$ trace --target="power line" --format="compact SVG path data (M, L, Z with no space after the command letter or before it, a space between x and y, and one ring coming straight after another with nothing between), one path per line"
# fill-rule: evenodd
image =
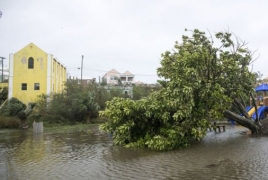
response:
M84 67L86 68L84 69L91 70L102 72L110 72L108 71L96 69L88 68Z
M143 76L157 76L157 74L143 74L135 73L132 75ZM107 71L103 70L88 68L84 67L84 69L86 69L88 71L93 70L94 71L105 72L106 73L110 71Z

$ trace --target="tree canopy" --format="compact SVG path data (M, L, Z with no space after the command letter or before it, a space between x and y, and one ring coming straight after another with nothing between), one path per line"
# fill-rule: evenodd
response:
M105 86L92 82L86 85L78 84L78 80L69 79L65 84L65 91L59 93L55 93L48 95L50 96L44 94L39 96L36 101L37 104L35 109L35 113L40 115L40 120L47 124L64 123L72 124L81 123L85 122L90 123L92 119L98 117L98 110L102 110L106 107L105 102L112 99L114 97L120 97L125 98L126 96L120 88L113 87L108 90ZM51 99L48 102L48 96Z
M256 74L249 71L249 66L252 62L252 52L247 48L245 43L235 36L228 32L219 32L212 36L196 29L192 31L190 36L183 35L181 43L176 42L173 50L162 53L161 66L157 70L158 75L162 80L158 82L164 87L160 91L154 92L146 98L136 101L128 99L116 98L107 103L107 108L100 113L110 120L99 127L106 131L114 132L113 136L115 144L123 145L133 147L147 147L151 149L162 150L169 150L188 146L191 139L195 139L200 140L205 134L210 121L223 117L223 111L230 108L234 97L240 96L246 97L249 91L253 89L256 77Z

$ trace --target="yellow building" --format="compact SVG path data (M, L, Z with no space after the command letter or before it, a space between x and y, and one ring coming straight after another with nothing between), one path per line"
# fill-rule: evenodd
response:
M26 104L29 102L34 102L38 95L45 94L49 95L52 93L57 93L61 92L64 88L64 83L66 80L66 68L54 58L52 54L48 54L31 42L30 44L25 47L14 54L10 54L9 59L9 88L8 99L14 97Z

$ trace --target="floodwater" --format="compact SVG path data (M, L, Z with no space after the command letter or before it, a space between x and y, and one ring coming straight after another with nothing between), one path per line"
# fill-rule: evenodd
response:
M98 127L94 126L92 129L93 133L89 134L74 133L70 134L45 133L45 128L43 134L35 135L20 130L7 133L0 133L0 180L52 180L57 179L70 180L74 179L79 180L97 179L110 180L156 180L160 179L165 180L176 180L180 179L185 180L191 179L206 180L230 180L261 180L268 179L268 137L264 136L260 137L242 133L246 131L243 127L228 125L225 132L208 132L206 137L200 142L195 142L188 148L165 152L158 152L145 149L134 149L114 146L111 137L106 133L99 132Z

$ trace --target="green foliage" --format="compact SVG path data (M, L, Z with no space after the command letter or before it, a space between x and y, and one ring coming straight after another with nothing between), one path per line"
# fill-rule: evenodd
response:
M8 87L2 87L4 88L0 87L0 107L4 101L8 98Z
M3 116L0 115L0 128L18 128L20 124L20 120L19 119L15 117L11 117Z
M89 116L95 114L93 113L97 113L99 109L99 105L95 102L95 96L94 92L86 91L85 91L80 94L78 94L77 98L74 102L73 105L74 105L72 110L73 112L73 113L77 114L77 117L81 117L79 118L83 119L86 117L89 118Z
M63 125L63 128L61 128L65 134L77 133L80 134L91 134L92 132L90 126L89 126L85 124L75 124L77 125L70 126L66 126L64 127Z
M109 92L110 94L110 98L107 100L111 100L113 96L114 97L124 97L124 94L123 94L121 89L115 86L111 88L110 88Z
M69 80L65 85L65 91L61 93L55 94L51 94L50 96L42 95L37 98L37 104L36 109L34 114L40 114L40 120L47 124L72 124L86 122L90 122L90 119L98 117L98 111L105 109L106 106L105 103L115 97L125 97L120 88L115 87L108 90L104 87L99 84L95 83L91 83L86 86L79 84L77 80Z
M181 123L173 118L177 110L168 105L168 102L161 98L160 93L156 92L146 98L135 101L130 99L116 98L109 102L107 102L107 107L105 111L101 111L100 114L108 118L108 122L101 125L99 129L110 132L114 132L114 143L118 145L125 145L128 147L147 147L151 149L162 150L169 150L181 147L185 147L189 145L188 141L194 137L196 139L200 139L204 136L208 123L206 120L194 121L196 120L188 121Z
M255 80L255 74L248 71L248 66L252 61L250 52L241 42L234 43L231 38L231 34L227 32L216 33L216 37L221 43L220 47L214 47L213 41L212 37L206 37L205 33L195 29L192 33L192 37L184 36L181 45L176 41L174 52L172 53L168 51L162 54L162 59L161 63L162 67L158 68L158 75L168 81L167 90L168 95L175 97L179 95L184 97L179 99L179 103L192 103L193 110L189 111L194 117L218 118L222 117L223 110L229 108L233 97L240 95L245 98L254 86Z
M205 135L207 128L210 124L210 120L223 117L222 111L229 108L233 97L240 95L245 97L254 85L256 75L248 71L248 66L251 62L251 54L249 50L243 46L246 44L238 42L234 43L230 33L226 32L220 32L215 35L216 40L219 40L220 47L214 47L214 41L211 36L207 37L205 33L198 30L194 30L191 37L183 36L180 44L176 41L173 52L167 51L162 55L161 67L157 69L158 74L163 80L158 82L164 87L160 90L152 93L146 98L135 101L129 99L115 98L111 101L107 103L107 108L99 113L103 116L107 117L109 121L101 125L99 129L109 132L113 132L114 143L120 145L124 145L128 147L145 147L156 150L169 150L188 146L191 139L201 140Z
M85 122L85 121L90 122L90 119L98 117L98 110L104 110L106 106L105 103L115 97L129 98L128 95L123 94L121 88L117 86L107 89L99 84L91 83L86 86L81 86L77 80L69 80L65 85L65 91L61 93L57 93L48 95L43 94L38 96L36 100L36 104L32 103L28 104L27 106L15 98L10 99L5 105L1 111L1 114L5 116L16 116L23 121L26 121L27 117L27 122L31 123L35 121L43 121L45 125L56 124L73 124ZM6 98L8 96L2 96ZM33 105L35 107L33 110Z
M5 103L1 110L1 120L3 117L2 125L5 124L5 127L9 127L12 128L17 127L18 123L17 119L14 117L16 117L20 120L19 123L23 125L23 124L25 125L26 120L28 116L32 113L33 108L35 105L35 103L29 103L28 106L27 106L17 99L16 98L12 98L6 103ZM14 120L15 119L17 120Z
M1 114L5 116L17 116L20 112L25 110L26 109L26 105L24 104L16 98L11 98L11 99L7 101L9 102L5 104L1 110Z
M99 87L94 87L94 90L93 90L95 93L96 98L95 99L96 101L95 102L99 105L101 110L105 109L106 105L105 106L106 101L111 100L111 98L112 98L110 93L102 86L97 86Z
M161 86L160 85L156 85L153 87L151 87L147 85L134 85L133 88L133 100L138 100L145 97L150 96L148 95L154 91L157 91L161 89Z
M64 124L68 123L72 124L85 122L85 121L89 122L91 118L94 118L98 116L98 111L105 108L105 102L112 99L115 96L123 96L122 91L116 90L118 89L111 90L112 92L107 91L106 89L98 84L94 83L89 84L86 86L82 86L75 80L69 80L65 86L65 91L61 93L55 94L51 94L50 96L42 95L38 97L37 101L37 105L35 114L41 114L41 119L44 123L51 124L57 123L58 124ZM49 102L47 101L49 97Z

